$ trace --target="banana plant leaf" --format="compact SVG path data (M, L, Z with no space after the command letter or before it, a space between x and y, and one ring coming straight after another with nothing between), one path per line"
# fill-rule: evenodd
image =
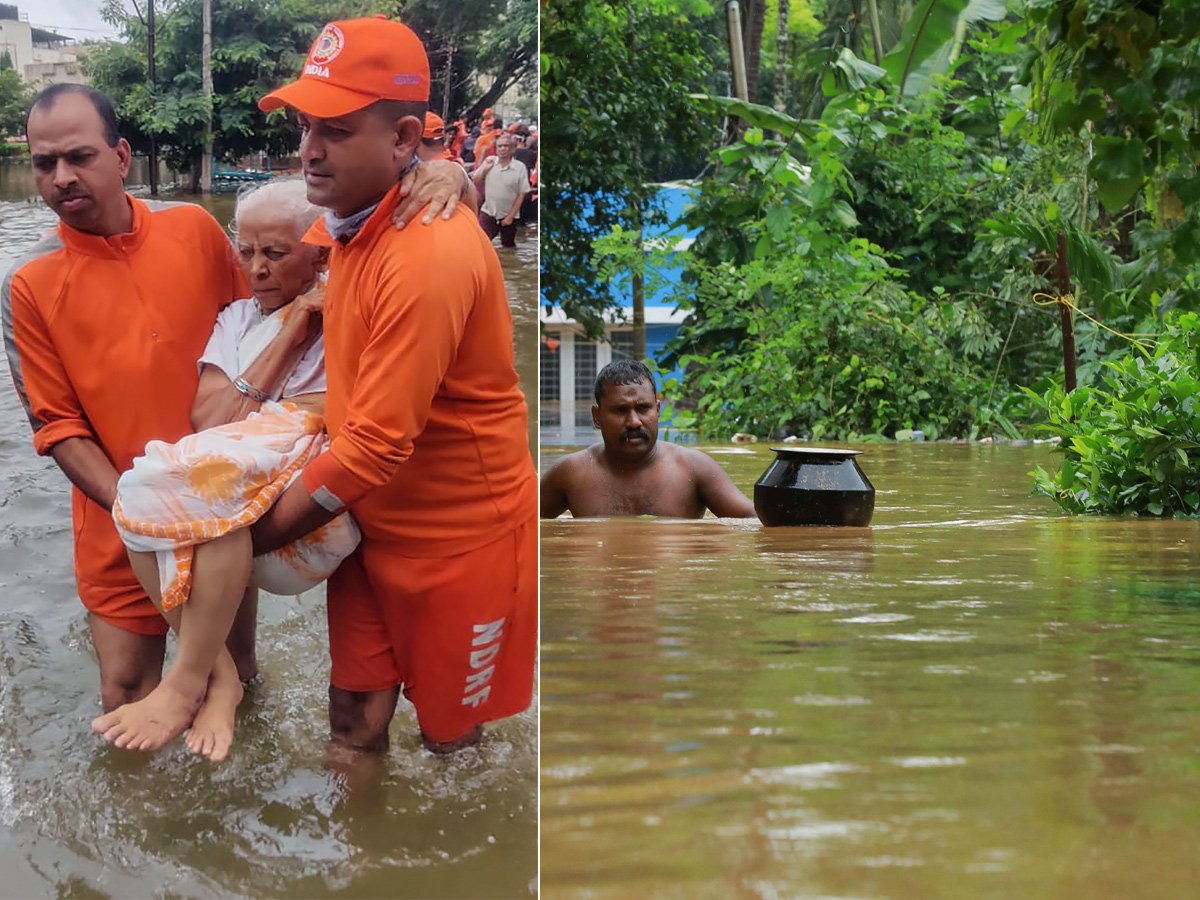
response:
M968 28L982 21L1001 21L1007 13L1006 0L921 0L906 24L899 42L882 60L882 64L903 96L914 96L924 92L934 76L949 71L957 60Z
M795 135L805 141L815 141L815 135L798 120L767 106L747 102L734 98L716 96L705 94L689 94L691 98L714 108L723 114L742 118L752 126L776 131L787 137Z

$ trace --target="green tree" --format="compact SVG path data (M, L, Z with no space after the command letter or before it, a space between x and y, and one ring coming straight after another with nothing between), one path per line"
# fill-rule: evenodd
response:
M440 113L445 108L453 116L475 121L513 85L536 76L538 53L537 0L465 0L455 3L448 0L399 0L394 7L394 16L412 27L422 39L429 55L432 79L431 108ZM476 84L476 74L491 83L481 93ZM446 84L450 87L449 102L444 102ZM447 79L447 60L451 66Z
M1091 145L1086 173L1103 208L1104 219L1118 222L1124 251L1153 261L1152 272L1141 287L1146 295L1162 294L1164 307L1200 307L1197 267L1200 261L1200 135L1195 126L1196 111L1200 106L1200 69L1195 62L1200 49L1200 18L1195 0L1165 0L1155 3L1109 0L1098 4L1080 0L1028 0L1026 14L1040 28L1027 48L1025 75L1031 87L1030 117L1037 127L1028 137L1038 141L1044 136L1083 136Z
M33 93L22 81L20 77L10 63L7 67L0 65L0 134L9 137L24 134L27 108ZM4 58L9 59L6 52Z
M300 133L287 115L260 113L256 102L262 95L296 77L314 38L327 21L376 13L381 7L379 0L217 0L213 4L213 117L214 157L227 162L261 150L275 156L295 152ZM175 0L160 7L155 36L156 87L152 90L147 77L147 28L139 14L127 10L121 0L108 0L104 16L121 30L122 40L109 42L88 56L86 66L94 85L114 99L123 132L139 153L148 150L150 136L154 134L171 169L193 172L193 189L197 188L209 106L201 85L201 0ZM383 8L411 25L433 50L448 42L432 30L466 17L475 23L467 32L455 23L454 40L463 40L462 59L455 63L451 80L457 91L452 114L470 99L460 83L473 81L474 68L490 34L499 31L524 37L524 52L536 51L529 22L532 0L477 0L467 13L447 0L418 0ZM440 112L443 84L433 53L432 107ZM535 64L531 58L513 71L518 78ZM504 54L498 49L490 49L497 59ZM524 22L524 28L513 28L513 22Z
M595 278L592 241L611 232L616 225L640 233L644 225L662 215L652 202L657 190L652 183L682 157L696 154L709 131L688 93L703 82L710 68L698 34L676 7L650 0L616 3L603 0L553 0L542 7L542 177L550 199L542 213L542 292L547 304L557 305L595 334L601 333L604 311L618 306L606 285Z
M219 160L231 160L263 149L274 156L294 151L299 135L293 123L281 115L266 116L257 109L257 98L296 77L314 37L328 19L367 12L368 0L220 0L213 8L213 108L214 156ZM121 30L123 40L108 42L87 57L86 70L95 86L113 99L124 133L138 152L148 151L150 134L156 137L168 165L176 171L191 171L196 190L209 109L201 85L201 0L179 0L163 7L156 23L156 84L153 90L147 80L147 28L139 15L128 12L119 0L109 0L104 12L106 19Z

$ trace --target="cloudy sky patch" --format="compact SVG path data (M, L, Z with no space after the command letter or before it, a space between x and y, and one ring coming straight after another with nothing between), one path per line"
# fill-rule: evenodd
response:
M4 0L10 4L16 4L21 14L26 15L32 24L78 40L101 39L115 35L114 29L100 17L102 0ZM126 3L127 8L132 8L131 4Z

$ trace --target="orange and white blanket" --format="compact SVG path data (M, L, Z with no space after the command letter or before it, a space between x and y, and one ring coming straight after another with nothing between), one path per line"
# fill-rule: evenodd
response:
M193 547L253 523L266 513L300 471L329 445L321 416L270 401L248 418L186 436L174 444L154 440L119 479L113 513L118 532L129 550L156 553L164 608L169 609L186 602L191 588ZM297 594L325 580L356 547L361 533L349 514L343 514L323 527L288 546L254 559L252 583L275 594Z

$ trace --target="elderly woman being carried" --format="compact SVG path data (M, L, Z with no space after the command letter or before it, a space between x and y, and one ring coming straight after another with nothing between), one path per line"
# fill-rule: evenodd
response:
M146 697L93 720L93 729L118 746L142 750L157 749L188 728L188 747L219 762L232 743L235 710L244 692L225 642L247 585L253 583L275 593L295 594L325 579L356 546L359 534L348 514L276 553L254 558L249 526L267 511L298 472L327 445L322 419L325 387L321 279L328 251L302 243L302 237L322 211L307 202L303 180L275 181L240 197L235 215L238 253L254 297L234 302L221 311L203 356L191 420L196 432L171 445L154 441L119 482L113 517L130 553L136 575L178 636L177 657L159 685Z

